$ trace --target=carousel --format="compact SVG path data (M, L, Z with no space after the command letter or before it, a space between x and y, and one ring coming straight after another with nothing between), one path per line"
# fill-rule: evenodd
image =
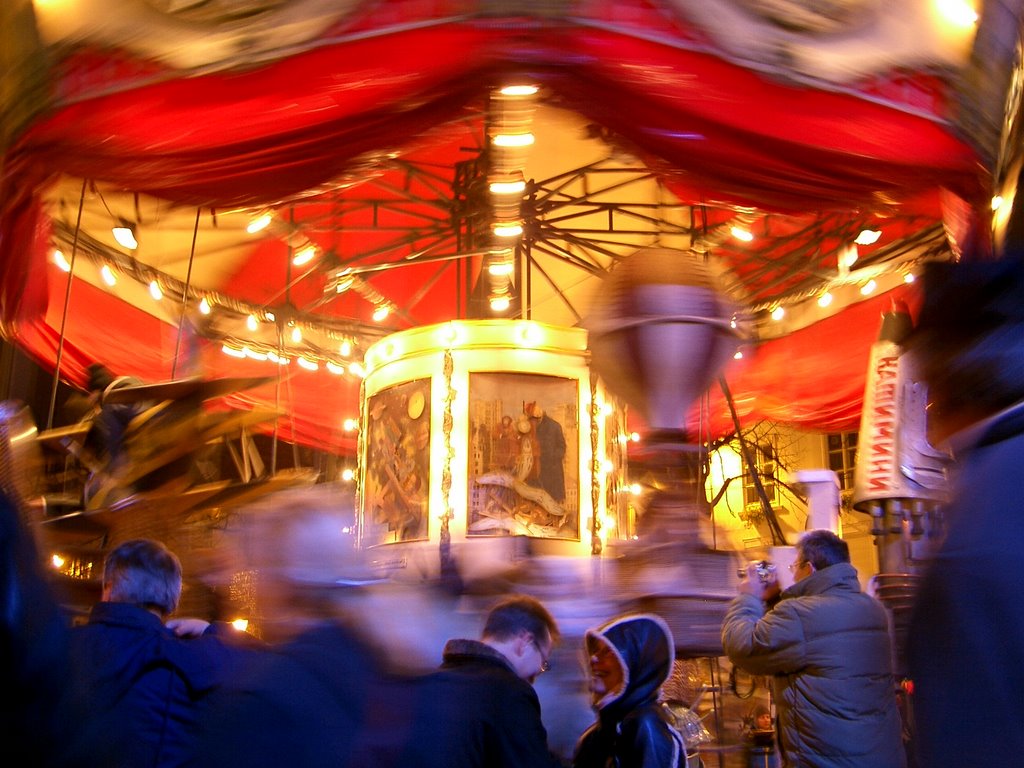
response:
M196 609L229 604L260 631L255 565L223 555L224 543L248 512L281 498L297 505L335 488L351 545L404 607L417 587L456 576L471 605L503 589L533 592L551 604L569 636L625 607L663 614L677 640L679 717L706 758L730 765L737 717L757 684L721 667L718 628L742 562L757 554L785 564L794 535L766 491L751 430L766 422L817 434L860 433L855 482L844 487L826 465L805 465L792 481L804 526L840 528L842 516L871 530L870 572L900 631L921 564L940 535L946 456L926 443L923 390L900 346L918 305L913 280L926 262L996 251L1016 238L1020 70L1018 3L750 2L746 0L644 0L548 3L277 0L15 0L2 8L3 160L0 201L0 327L12 351L38 371L4 403L5 483L35 527L72 611L94 601L102 554L121 540L145 535L167 541L197 578ZM760 526L743 554L714 517L729 484L711 473L714 451L732 444Z

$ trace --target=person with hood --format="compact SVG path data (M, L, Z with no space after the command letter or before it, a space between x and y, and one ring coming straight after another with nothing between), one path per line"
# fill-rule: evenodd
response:
M754 675L772 675L784 765L804 768L903 768L906 761L892 669L892 650L887 613L878 601L861 591L856 570L850 563L848 544L829 530L815 530L805 533L796 546L797 557L792 566L795 580L771 609L766 605L780 594L774 574L762 581L751 562L737 597L730 604L721 628L724 649L732 663Z
M671 632L663 619L655 615L636 614L618 617L585 633L585 646L590 665L592 705L597 714L597 721L584 732L576 747L572 768L685 768L688 764L682 737L672 725L667 712L658 701L660 688L670 676L674 659L674 643Z

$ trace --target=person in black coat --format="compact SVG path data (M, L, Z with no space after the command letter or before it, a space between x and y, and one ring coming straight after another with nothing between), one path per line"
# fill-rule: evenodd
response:
M177 557L161 543L145 539L126 541L110 552L104 564L102 600L93 607L87 624L71 629L71 656L78 697L87 702L90 714L84 724L79 748L94 756L94 765L130 768L137 766L181 766L192 758L202 706L211 692L239 669L248 651L223 641L234 629L191 619L187 630L201 635L193 638L180 637L164 623L177 607L181 591L181 567Z
M590 664L592 700L598 719L579 739L572 768L686 768L687 758L682 737L669 721L668 714L658 701L660 688L670 676L674 659L674 642L667 624L657 615L637 614L615 618L601 626L587 631L585 641Z
M75 706L68 683L71 676L68 627L41 569L36 544L15 503L7 493L0 491L0 691L0 763L7 765L36 765L45 767L77 764L68 758L82 713ZM91 756L82 752L83 761L78 764L87 764Z
M519 595L503 599L488 612L480 640L451 639L445 645L441 670L417 682L419 710L414 719L423 738L413 738L412 752L402 764L430 768L538 768L563 765L549 750L539 700L531 683L550 666L548 660L559 635L557 624L545 607L533 597Z
M362 615L351 604L381 577L365 564L350 532L354 513L352 493L325 484L270 494L236 519L235 533L244 536L252 567L259 575L258 590L263 636L273 644L212 697L192 768L219 768L236 765L252 768L406 768L416 763L399 762L403 749L412 742L410 718L415 709L415 681L389 672L387 661L369 642Z
M1000 765L1020 764L1024 751L1024 608L1019 584L1024 546L1024 470L1024 254L1013 253L998 261L970 261L971 253L959 264L929 264L923 278L924 299L916 328L908 340L908 349L918 362L929 392L929 435L933 444L950 446L956 461L951 499L944 509L945 536L919 587L908 633L908 665L913 684L914 742L920 767L933 768L971 764Z

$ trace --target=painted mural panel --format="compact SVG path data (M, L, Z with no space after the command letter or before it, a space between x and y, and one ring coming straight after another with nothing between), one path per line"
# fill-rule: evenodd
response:
M514 373L472 373L470 377L469 448L468 496L469 502L467 532L470 536L522 535L544 538L578 539L580 534L579 509L579 451L578 386L575 380L551 376Z
M369 545L427 539L428 535L428 501L430 469L430 440L431 434L430 381L429 377L389 387L371 396L367 404L367 452L364 497L365 521L364 542Z

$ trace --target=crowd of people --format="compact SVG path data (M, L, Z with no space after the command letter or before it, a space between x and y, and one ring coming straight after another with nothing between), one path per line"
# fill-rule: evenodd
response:
M556 620L538 599L520 594L503 597L487 612L479 639L453 638L444 645L436 671L413 675L385 657L360 628L360 612L347 610L348 594L360 582L318 569L327 553L307 550L312 566L300 572L270 569L278 582L267 594L270 604L290 609L289 634L264 643L223 623L175 616L183 586L180 559L158 540L130 539L112 549L104 562L101 597L83 625L68 626L40 569L35 544L13 505L3 499L5 580L11 584L4 615L5 676L12 682L10 718L4 718L5 750L39 765L133 768L139 766L407 766L462 768L637 765L677 768L700 765L695 755L688 761L683 740L658 696L670 674L674 655L672 635L664 621L652 615L623 615L587 633L585 649L597 722L582 736L572 761L551 752L534 683L547 669L560 633ZM314 514L291 520L299 547L322 541ZM285 550L294 543L283 538L276 543Z
M547 670L561 631L544 604L526 595L507 596L489 610L478 639L453 638L440 650L437 670L415 675L401 670L364 636L359 611L346 611L346 596L361 580L336 570L339 558L316 521L286 516L300 538L266 537L278 557L296 545L302 555L267 571L272 613L289 614L288 633L264 643L215 622L174 618L183 586L180 561L164 544L144 538L123 542L107 554L101 596L84 625L69 627L47 584L31 534L11 500L0 494L0 666L4 687L0 745L6 764L53 766L413 766L541 768L569 764L550 750L534 681ZM846 542L828 530L805 531L797 543L792 586L781 590L776 576L751 563L720 628L725 653L738 668L772 678L775 721L768 710L758 713L762 764L803 768L891 768L1018 764L1024 749L1020 720L1024 714L1024 608L1015 591L1024 520L1019 511L1024 425L1024 262L1012 261L936 267L927 273L925 302L912 342L931 388L937 435L954 448L961 465L946 513L947 535L917 597L908 646L913 686L913 739L896 706L890 623L883 605L862 591ZM577 739L573 768L692 768L699 764L658 699L673 666L674 642L667 624L656 615L627 613L586 631L583 649L595 722Z

